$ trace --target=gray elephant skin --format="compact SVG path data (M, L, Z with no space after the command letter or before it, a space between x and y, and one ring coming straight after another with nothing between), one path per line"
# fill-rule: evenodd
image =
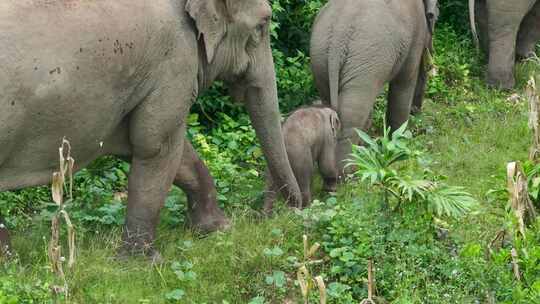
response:
M321 10L314 23L311 40L311 49L312 69L316 85L323 101L337 110L342 126L338 141L337 153L338 169L342 172L347 158L351 151L351 144L359 141L354 131L355 128L361 129L365 126L376 99L386 82L390 83L388 96L387 121L392 129L397 129L408 119L413 100L418 109L421 105L426 77L422 57L431 48L433 31L438 14L437 2L428 0L391 0L387 1L371 0L330 0Z
M297 204L301 202L300 192L287 158L280 126L274 66L270 46L268 27L272 11L266 0L170 0L34 1L0 0L0 148L0 191L49 183L58 161L57 154L62 138L70 140L78 170L101 155L115 155L131 158L126 225L123 238L126 249L152 254L159 213L181 163L187 114L196 97L215 80L223 80L245 103L271 171L284 195Z
M337 137L341 124L336 112L329 107L322 105L315 105L313 106L301 108L293 112L286 120L282 126L287 154L302 194L302 207L307 207L311 202L311 186L313 174L315 173L315 164L317 164L324 183L323 190L330 192L335 191L337 182L338 174L335 158L336 153ZM277 198L279 193L278 185L274 181L271 175L267 172L267 182L265 192L264 213L270 213Z
M530 57L534 54L536 45L540 40L540 1L534 0L469 0L469 11L472 30L477 46L479 43L477 39L476 22L478 23L479 34L482 46L488 56L487 84L491 86L503 89L513 88L515 84L514 67L516 59L522 59Z

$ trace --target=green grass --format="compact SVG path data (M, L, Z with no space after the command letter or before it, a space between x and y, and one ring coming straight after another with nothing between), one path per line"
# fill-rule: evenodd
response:
M279 298L287 294L299 297L298 288L289 283L288 289L279 296L274 295L272 288L265 284L265 275L277 268L287 270L290 277L294 274L293 269L286 265L285 258L290 255L300 257L301 236L304 232L302 221L290 211L283 211L271 219L259 219L250 212L234 216L234 226L230 232L213 234L203 239L181 228L161 227L157 243L167 262L161 266L151 266L147 261L136 258L125 261L112 260L120 243L120 233L117 229L101 231L98 235L89 233L78 236L79 257L74 272L67 274L75 303L140 303L147 299L151 303L165 303L164 294L179 287L186 291L186 303L219 303L223 300L233 303L246 303L255 296L262 295L268 299ZM502 221L503 206L500 202L490 203L484 198L487 190L503 186L505 165L509 161L527 159L529 140L524 104L508 105L501 94L494 94L490 101L450 106L428 102L422 115L416 121L417 128L430 130L416 137L418 144L429 151L436 171L447 176L449 184L464 186L480 200L482 207L480 211L454 226L452 231L462 243L491 239ZM52 278L48 268L44 236L48 236L47 229L42 224L27 230L15 232L14 244L19 254L19 260L11 268L9 276L18 281L32 285L39 281L50 282ZM172 261L190 261L198 278L193 282L187 283L178 282L169 267ZM358 195L357 185L342 185L337 196L342 200ZM282 258L273 261L263 255L263 251L277 245L286 252ZM276 236L271 232L275 229L281 229L283 236ZM186 240L191 247L183 245Z

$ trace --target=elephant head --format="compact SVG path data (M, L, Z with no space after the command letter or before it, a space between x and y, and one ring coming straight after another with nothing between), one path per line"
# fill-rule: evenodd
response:
M199 60L200 64L199 81L200 88L206 88L215 80L222 80L229 86L232 96L245 104L260 142L271 173L275 178L285 197L290 198L294 204L301 204L300 192L288 160L281 130L274 65L270 43L269 27L272 13L267 0L188 0L186 4L186 10L194 21L198 32L199 42Z

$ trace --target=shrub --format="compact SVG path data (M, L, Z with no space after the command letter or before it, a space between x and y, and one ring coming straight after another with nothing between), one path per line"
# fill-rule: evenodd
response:
M416 204L428 214L457 218L467 213L476 205L476 201L461 187L454 187L446 185L424 165L422 176L417 172L419 165L423 163L420 158L422 154L409 148L410 142L412 136L410 132L406 130L407 123L391 133L389 128L384 128L383 136L374 140L365 132L356 130L364 145L354 145L347 166L356 166L353 175L358 177L363 181L367 181L369 186L373 186L382 190L382 205L386 207L393 199L396 203L396 209L400 208L402 204ZM409 164L401 164L406 161L410 161Z

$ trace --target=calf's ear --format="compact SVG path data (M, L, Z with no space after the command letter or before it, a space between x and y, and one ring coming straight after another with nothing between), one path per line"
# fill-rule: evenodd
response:
M330 118L329 116L330 122L331 133L333 137L333 138L337 138L337 136L341 128L341 124L338 116L336 112L335 111L331 111Z

